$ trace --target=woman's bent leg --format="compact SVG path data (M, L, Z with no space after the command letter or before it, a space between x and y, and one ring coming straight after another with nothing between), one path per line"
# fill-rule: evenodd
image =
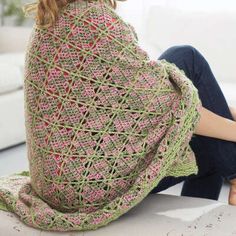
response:
M194 135L196 136L190 140L190 145L195 154L199 168L199 172L197 175L193 175L186 177L177 177L179 178L172 177L163 179L151 193L158 192L163 190L175 184L185 180L182 190L181 195L185 196L202 197L216 200L218 199L224 178L228 180L236 177L236 143L219 139L198 135ZM184 70L188 78L191 79L196 88L198 89L200 98L204 107L217 114L229 119L233 120L233 116L230 112L229 107L223 94L206 60L197 49L187 45L185 46L174 46L165 51L158 59L165 59L170 62L176 64L180 69Z

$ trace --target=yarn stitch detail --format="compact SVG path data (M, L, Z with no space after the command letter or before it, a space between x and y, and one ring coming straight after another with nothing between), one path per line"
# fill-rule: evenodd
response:
M200 118L200 109L202 105L197 89L189 78L176 65L165 60L151 61L147 53L138 44L138 38L133 26L126 22L106 3L75 1L64 8L55 25L45 29L39 29L35 24L28 44L25 65L25 76L24 81L26 144L29 163L29 171L0 177L0 209L13 212L26 224L35 228L54 231L93 230L106 225L124 214L143 200L154 187L166 176L186 176L199 173L194 153L189 144Z

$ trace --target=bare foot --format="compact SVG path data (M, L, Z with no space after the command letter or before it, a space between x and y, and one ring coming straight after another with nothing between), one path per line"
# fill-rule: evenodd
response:
M236 186L232 186L231 184L230 188L228 200L228 204L231 205L236 205Z
M231 180L229 181L230 183L230 189L228 199L228 204L232 205L236 205L236 179ZM231 113L234 119L235 121L236 119L236 108L231 106L229 106L230 110Z
M236 205L236 179L233 179L229 181L230 183L230 189L228 199L228 204L232 205Z

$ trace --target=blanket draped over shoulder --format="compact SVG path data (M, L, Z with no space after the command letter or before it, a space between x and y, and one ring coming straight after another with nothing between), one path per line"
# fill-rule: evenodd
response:
M138 45L138 38L133 26L125 21L107 3L75 1L64 8L54 26L44 29L34 25L26 52L24 85L26 142L29 170L0 177L0 209L13 212L26 224L38 229L62 231L79 230L91 230L105 225L121 216L144 199L153 188L166 176L186 176L199 173L195 156L189 144L200 118L201 103L197 89L181 69L165 60L150 61L148 54Z

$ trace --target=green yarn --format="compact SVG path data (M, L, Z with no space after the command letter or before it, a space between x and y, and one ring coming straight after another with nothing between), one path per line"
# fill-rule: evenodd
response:
M23 172L16 173L16 175L25 176L30 176L29 173L29 171L21 171Z
M5 203L1 201L1 198L0 200L0 210L7 211L8 212L9 211Z
M0 177L0 206L17 214L27 225L40 229L56 231L93 230L106 225L119 217L143 200L154 187L166 176L185 176L198 173L198 168L194 154L188 144L200 118L201 103L197 89L179 68L165 60L151 61L146 53L137 43L138 37L133 27L124 21L106 4L77 1L65 7L54 27L47 29L34 28L28 45L25 64L25 75L24 84L27 152L30 170Z

